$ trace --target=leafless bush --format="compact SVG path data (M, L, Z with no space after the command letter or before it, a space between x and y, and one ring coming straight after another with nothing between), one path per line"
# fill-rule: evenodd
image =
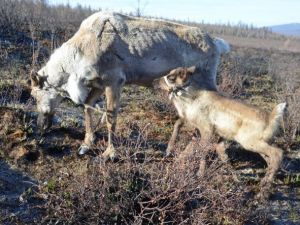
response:
M5 86L3 86L0 92L0 105L5 105L9 103L15 103L15 104L20 102L21 92L22 92L22 88L19 84L15 83L14 84Z
M82 169L81 173L66 171L55 181L43 188L48 201L45 207L47 212L42 224L166 224L241 224L248 219L251 214L245 197L246 189L244 184L235 182L230 173L230 168L220 162L212 153L212 145L208 144L199 145L195 141L184 158L180 155L173 160L164 160L142 151L143 140L134 144L129 140L119 147L121 154L118 164L98 162ZM205 162L205 169L201 166L201 162Z
M33 54L36 48L41 47L43 51L39 59L40 63L51 54L52 51L73 35L78 28L83 19L89 16L93 12L90 8L86 8L79 6L77 8L73 8L68 5L60 5L52 6L47 4L47 1L43 0L4 0L0 2L0 12L1 16L0 21L0 41L4 40L7 43L9 43L10 47L5 49L10 57L4 61L16 60L15 54L23 55L19 58L27 63L31 54ZM25 53L29 51L29 55Z
M294 143L300 141L296 139L298 138L300 131L300 84L298 67L298 63L300 58L299 54L283 54L279 55L274 55L270 61L269 68L269 73L275 80L276 89L275 96L278 102L287 102L288 106L283 125L284 137L286 148L289 149Z
M21 103L23 104L27 104L30 98L30 91L28 87L23 83L19 80L5 80L7 81L2 81L0 84L0 106L4 106L8 105L15 106Z
M285 144L288 150L296 141L297 143L297 137L299 136L300 132L300 97L299 86L297 90L295 87L295 83L292 80L288 79L281 83L276 94L279 103L280 102L287 102L288 106L284 119L283 124L283 132L284 136Z
M229 96L234 97L240 97L242 93L243 89L243 83L245 78L237 74L231 74L227 72L223 72L221 77L219 81L218 88L220 92Z
M30 97L30 93L29 86L20 78L23 77L19 74L24 74L25 70L26 72L26 67L25 67L20 64L15 62L16 63L11 63L10 68L4 69L0 70L0 76L2 79L0 82L0 106L11 105L15 106L18 104L23 103L27 103Z
M76 29L83 19L92 13L92 9L79 6L76 8L71 8L70 5L65 5L51 6L47 4L47 1L43 0L3 0L0 4L0 10L1 14L0 23L0 27L5 31L25 31L29 30L29 25L34 25L34 27L39 27L41 31L52 31L62 29L67 29L71 26L75 26Z
M241 58L233 55L234 56L228 56L222 59L222 61L218 69L219 73L218 78L218 88L220 92L226 95L233 97L239 97L243 94L243 90L244 84L247 81L248 75L244 70L246 68L241 68L242 61Z

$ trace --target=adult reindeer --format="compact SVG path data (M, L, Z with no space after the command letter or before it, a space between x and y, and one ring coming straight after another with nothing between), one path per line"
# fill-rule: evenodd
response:
M147 86L151 86L153 80L165 75L171 70L180 66L189 66L193 65L208 70L209 74L205 77L196 75L192 77L199 83L206 83L215 89L216 70L221 53L229 51L229 45L221 39L211 37L197 28L159 20L131 17L116 13L97 12L84 20L75 35L54 52L44 67L38 71L31 74L32 88L32 95L37 99L37 108L39 113L38 124L44 130L51 126L51 120L55 109L66 94L75 104L85 104L85 122L86 132L84 141L79 150L79 154L83 154L92 147L94 140L94 134L91 122L91 107L102 94L106 95L108 139L108 146L103 155L105 159L115 157L115 150L112 142L116 124L116 120L119 104L121 90L124 84L137 84Z

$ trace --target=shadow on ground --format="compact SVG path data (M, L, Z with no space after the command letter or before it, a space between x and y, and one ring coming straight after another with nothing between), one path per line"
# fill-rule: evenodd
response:
M29 224L37 220L41 214L41 210L37 207L42 204L42 200L32 197L37 188L37 182L33 179L19 171L13 168L4 161L0 159L0 217L1 217L0 221L4 224Z

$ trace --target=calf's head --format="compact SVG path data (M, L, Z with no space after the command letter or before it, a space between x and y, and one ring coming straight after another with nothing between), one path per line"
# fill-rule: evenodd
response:
M33 71L32 71L30 75L31 85L31 94L36 100L38 113L39 113L37 122L38 126L42 131L43 132L47 129L52 125L52 119L54 114L54 110L63 98L58 94L56 90L52 88L47 85L46 78L47 77L40 76L37 72Z
M168 74L163 77L159 79L158 84L159 88L160 88L169 92L170 92L178 88L186 86L189 82L190 80L190 76L194 74L196 70L196 67L194 66L186 68L187 67L179 67L170 71Z

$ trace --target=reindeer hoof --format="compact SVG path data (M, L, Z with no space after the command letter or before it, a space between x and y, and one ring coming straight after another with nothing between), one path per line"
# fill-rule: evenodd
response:
M116 160L116 155L115 150L113 146L109 146L106 150L102 155L105 162L109 160L114 161Z
M174 156L173 152L175 152L173 150L169 149L168 148L165 152L164 156L166 157L170 157L170 158Z
M259 201L259 202L263 202L267 200L268 200L268 199L270 195L270 194L269 190L268 190L264 188L255 196L255 199Z
M229 158L227 154L225 152L224 154L220 154L219 156L222 162L224 163L228 163L229 162Z
M78 155L82 156L83 155L87 153L90 149L86 144L82 144L79 148L78 151Z

